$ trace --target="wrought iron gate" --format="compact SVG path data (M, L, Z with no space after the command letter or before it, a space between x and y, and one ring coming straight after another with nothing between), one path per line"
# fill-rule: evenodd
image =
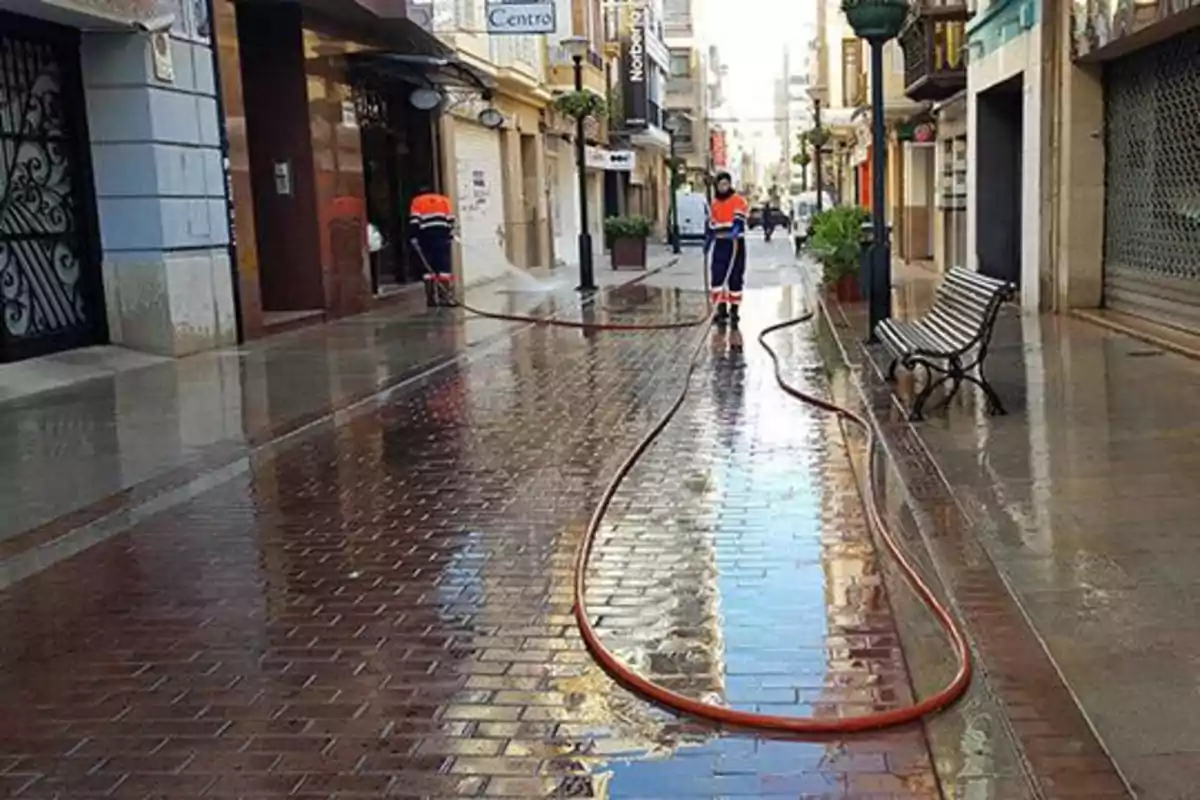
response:
M1105 71L1106 143L1105 306L1180 328L1200 331L1200 55L1200 29L1182 35L1109 63Z
M99 261L77 36L73 31L6 14L0 14L0 363L95 342L105 335L104 315L100 298Z

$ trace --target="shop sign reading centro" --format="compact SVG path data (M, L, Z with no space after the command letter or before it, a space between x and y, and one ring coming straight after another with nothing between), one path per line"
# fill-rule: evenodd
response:
M554 33L556 29L556 10L554 2L536 2L505 0L489 0L486 5L486 15L487 33L494 35L521 35Z

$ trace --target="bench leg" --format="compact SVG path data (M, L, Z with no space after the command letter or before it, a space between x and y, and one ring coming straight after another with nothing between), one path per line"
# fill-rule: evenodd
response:
M909 416L909 421L924 421L923 408L925 404L936 389L950 379L950 376L942 376L935 380L932 378L932 374L928 368L926 368L926 384L916 398Z
M968 374L964 375L964 379L973 383L979 387L985 394L987 401L987 410L989 414L1002 416L1007 414L998 395L987 381L980 367L978 378L974 375Z
M897 379L896 373L899 363L899 358L893 358L888 367L886 375L886 381L889 383L895 383Z
M943 397L932 410L937 411L942 409L948 407L960 388L963 380L965 376L952 374L942 379L942 383L947 380L951 381L951 385Z

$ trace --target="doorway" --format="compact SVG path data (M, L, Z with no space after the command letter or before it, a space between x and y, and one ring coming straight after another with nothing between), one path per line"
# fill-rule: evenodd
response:
M18 16L0 13L0 84L4 98L4 111L0 116L0 156L4 179L0 180L0 362L12 361L101 342L107 338L100 274L100 256L77 31Z
M976 108L978 146L975 166L977 170L976 213L976 254L980 273L1020 285L1022 266L1021 262L1022 210L1021 204L1023 123L1023 75L1018 75L978 95Z
M356 88L356 109L360 122L368 221L381 233L383 246L371 256L372 283L375 294L384 294L422 279L425 270L408 245L408 210L412 199L423 185L434 189L438 187L432 118L428 113L419 111L407 103L411 87L403 84Z

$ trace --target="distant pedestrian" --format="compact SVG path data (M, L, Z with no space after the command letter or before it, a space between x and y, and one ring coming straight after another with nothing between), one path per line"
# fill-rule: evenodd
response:
M451 248L455 219L449 197L432 191L429 186L421 186L411 203L409 223L410 241L426 268L425 281L427 305L453 304L454 293Z

